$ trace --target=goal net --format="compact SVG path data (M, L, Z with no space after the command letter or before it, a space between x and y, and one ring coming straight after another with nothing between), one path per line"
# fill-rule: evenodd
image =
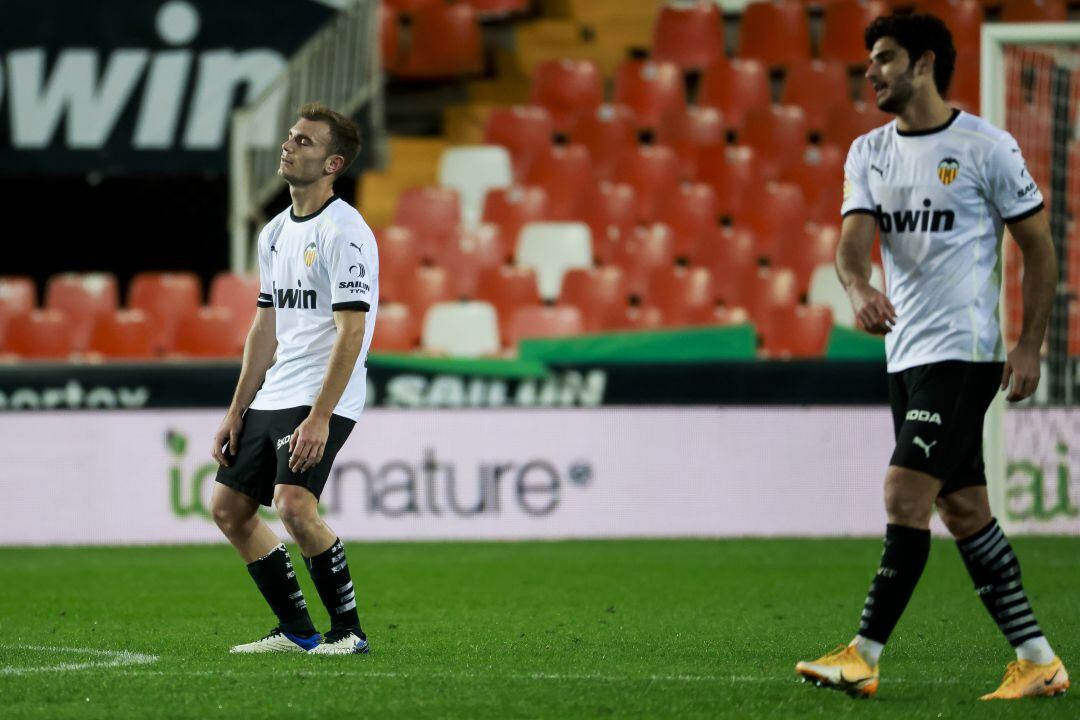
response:
M1015 532L1080 534L1080 376L1077 371L1080 349L1080 190L1080 133L1080 27L1072 23L992 24L983 26L980 78L981 113L989 121L1013 134L1022 149L1029 172L1044 195L1059 267L1057 290L1042 357L1042 378L1038 392L1030 401L1008 406L1001 395L988 417L986 447L991 500L996 516ZM1004 288L1001 313L1007 348L1011 349L1019 336L1023 313L1022 292L1023 264L1020 250L1006 232L1004 260Z

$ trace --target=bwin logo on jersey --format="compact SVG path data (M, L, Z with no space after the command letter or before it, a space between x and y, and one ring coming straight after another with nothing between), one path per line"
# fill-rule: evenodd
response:
M317 295L315 290L303 290L298 281L298 288L294 289L290 288L285 290L279 289L274 286L274 294L276 307L280 309L288 308L307 309L317 309Z
M933 413L923 410L912 409L907 412L905 419L909 421L913 421L926 422L939 425L943 424L939 413Z
M931 210L931 200L927 198L922 202L923 210L885 211L880 204L876 208L876 217L880 229L882 233L947 232L954 228L956 216L954 210Z

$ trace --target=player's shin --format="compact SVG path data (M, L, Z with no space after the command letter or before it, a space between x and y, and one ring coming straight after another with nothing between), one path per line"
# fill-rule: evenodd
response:
M278 619L280 628L285 632L304 637L310 636L316 632L310 617L287 550L282 543L266 555L247 565L248 570L263 596Z
M331 622L331 633L353 631L360 639L366 639L359 622L355 591L345 556L345 549L339 538L333 544L327 551L310 558L304 559L321 599L329 614Z

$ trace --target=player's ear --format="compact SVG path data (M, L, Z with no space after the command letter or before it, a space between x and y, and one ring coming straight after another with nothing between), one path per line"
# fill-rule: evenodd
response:
M931 50L926 50L918 60L916 64L916 74L928 74L932 76L936 59L936 54Z
M324 167L324 172L329 175L335 175L341 170L344 164L344 157L341 155L332 155L327 158Z

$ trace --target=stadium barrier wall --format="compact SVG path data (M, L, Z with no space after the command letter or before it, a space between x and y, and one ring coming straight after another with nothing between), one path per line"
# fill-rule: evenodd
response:
M715 407L429 410L374 408L365 413L339 456L323 497L327 521L348 540L490 539L880 535L885 522L881 497L882 476L893 446L888 407ZM6 521L0 525L0 545L136 544L222 541L207 511L216 468L208 449L222 414L221 409L0 413L3 462L0 479ZM1007 413L1012 438L1006 508L1000 509L1021 532L1080 534L1080 465L1075 448L1080 447L1080 412L1042 409Z

